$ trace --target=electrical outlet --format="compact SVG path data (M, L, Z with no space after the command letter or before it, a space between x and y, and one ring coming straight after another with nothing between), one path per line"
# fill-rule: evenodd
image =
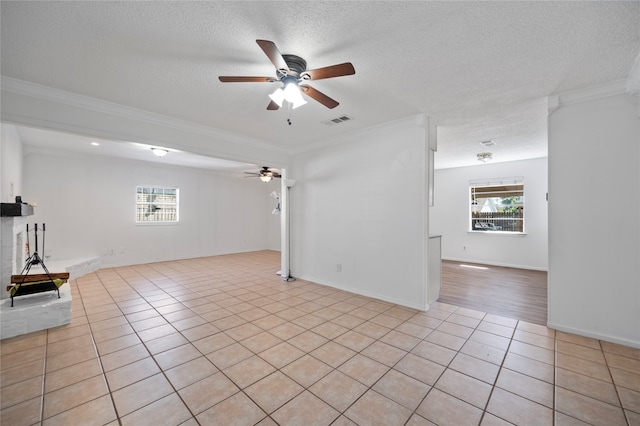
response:
M341 264L337 264L336 266L336 270L337 272L341 272L342 266Z

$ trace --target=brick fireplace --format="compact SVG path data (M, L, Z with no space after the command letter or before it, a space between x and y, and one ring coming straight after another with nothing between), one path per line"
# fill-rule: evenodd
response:
M22 207L19 211L5 208L6 203L2 204L2 217L0 217L0 286L0 339L7 338L49 328L71 323L71 309L72 301L71 297L70 284L64 284L60 289L60 299L56 292L48 292L19 297L15 298L14 307L11 307L10 293L5 289L11 283L11 275L16 275L21 273L28 257L27 252L27 245L29 241L27 230L28 216L33 213L33 209L25 211Z
M11 275L19 274L24 266L26 259L26 252L27 236L26 230L27 218L19 216L17 217L1 217L1 242L0 255L1 259L0 280L3 286L1 294L1 299L7 299L9 295L5 288L10 282Z

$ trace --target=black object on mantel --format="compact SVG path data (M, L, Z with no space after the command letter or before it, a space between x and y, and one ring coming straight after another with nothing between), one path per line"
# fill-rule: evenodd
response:
M0 203L0 216L5 217L10 217L29 216L34 214L33 206L25 203Z

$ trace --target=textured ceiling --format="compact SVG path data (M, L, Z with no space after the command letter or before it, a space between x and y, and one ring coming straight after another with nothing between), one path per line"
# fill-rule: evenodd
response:
M587 1L503 2L346 2L216 2L47 2L1 1L1 43L2 75L250 136L294 152L316 144L330 136L421 113L426 114L439 125L439 148L436 160L438 167L478 164L475 155L483 149L479 141L492 139L495 162L546 156L546 96L626 78L640 50L640 2ZM242 75L275 76L274 68L256 43L257 38L275 41L281 52L303 56L311 69L351 61L356 69L356 75L311 82L312 86L341 102L333 111L310 99L308 104L296 110L267 111L268 95L277 86L272 83L219 83L217 75ZM322 123L345 114L354 119L332 127Z

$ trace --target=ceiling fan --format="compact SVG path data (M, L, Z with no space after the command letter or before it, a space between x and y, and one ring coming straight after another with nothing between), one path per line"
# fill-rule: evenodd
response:
M281 178L281 175L276 171L269 168L270 167L263 166L259 172L243 172L248 175L244 177L259 177L261 181L266 183L270 181L275 178Z
M348 62L311 70L306 69L306 61L299 56L287 54L281 54L274 42L266 40L256 40L256 42L275 66L276 70L276 77L238 76L219 76L220 82L281 82L283 86L270 95L271 100L266 110L276 110L280 108L284 100L292 104L293 109L307 103L301 95L304 94L319 102L328 108L335 108L339 103L323 93L304 83L308 81L324 79L355 74L355 70L352 64Z

